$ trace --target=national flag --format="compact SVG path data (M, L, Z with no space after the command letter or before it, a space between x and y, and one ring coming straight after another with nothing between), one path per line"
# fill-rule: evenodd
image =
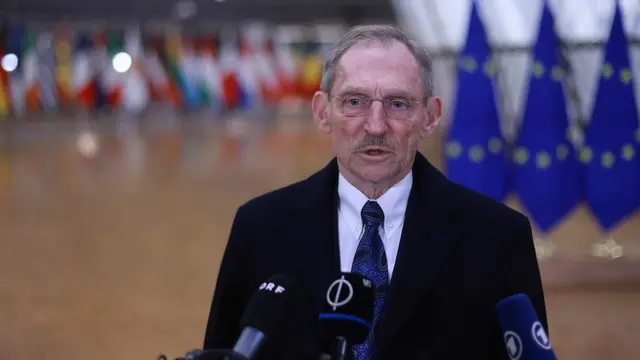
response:
M125 75L114 67L113 61L115 56L120 53L124 52L124 31L117 29L111 29L102 34L101 45L103 53L101 57L103 62L98 77L99 86L104 93L106 104L112 107L118 107L122 105L123 99L123 94L125 86Z
M179 99L179 107L189 106L188 99L185 99L185 95L183 91L184 80L184 76L180 68L180 59L182 48L180 33L172 32L167 35L164 44L163 58L166 70L171 80L171 86L173 90L173 93L177 95Z
M105 73L112 69L112 59L108 56L106 46L106 31L101 31L94 37L93 45L91 52L91 61L92 73L94 74L95 94L94 105L96 109L101 109L109 105L107 97L107 92L104 80Z
M209 90L209 89L205 75L205 71L207 66L208 61L206 53L208 53L208 51L204 49L212 44L205 45L206 40L201 37L194 40L194 63L195 71L200 75L195 78L196 87L198 92L199 101L202 106L208 107L212 105L213 101L213 97Z
M276 73L278 77L283 98L293 98L297 97L297 81L299 74L299 68L290 43L271 41L270 46L273 46L273 51L276 61Z
M252 24L246 28L245 35L245 40L247 49L250 53L249 58L254 76L258 86L256 92L264 104L273 104L279 102L281 95L281 91L272 47L268 38L269 34L269 29L265 26L261 24Z
M449 178L453 181L497 200L504 200L508 191L506 175L508 166L505 154L505 142L501 132L500 121L494 90L493 78L496 74L496 65L492 59L484 28L478 12L476 2L472 2L467 40L458 60L457 76L458 80L456 103L445 143L446 171Z
M142 35L138 27L131 27L125 31L124 46L124 52L131 57L131 68L123 74L123 87L121 91L122 100L121 100L123 108L130 112L136 113L145 109L150 100L149 89L146 82L142 65L144 54L142 42Z
M222 81L223 100L226 108L231 109L235 109L241 104L242 98L242 89L239 81L238 70L240 59L237 42L235 37L224 34L220 38L221 44L220 49L219 62Z
M95 107L97 90L96 78L97 74L94 64L93 47L93 41L88 35L80 33L77 38L75 51L73 55L72 78L72 89L73 95L78 104L85 109L92 109Z
M58 88L56 81L56 73L55 43L53 34L49 32L43 32L38 37L36 46L39 64L38 69L41 102L45 110L51 110L57 108L59 100Z
M8 75L4 68L0 65L0 117L4 118L7 117L10 111L10 105L11 101L10 96L10 92L8 80ZM4 58L4 56L8 54L7 47L7 28L4 24L0 23L0 60Z
M179 84L185 102L189 108L199 108L202 104L201 95L199 85L202 75L198 70L198 63L195 44L192 38L188 37L182 37L181 42L180 51L177 58L177 71L181 73Z
M634 94L633 79L629 56L628 43L624 30L620 8L617 4L608 41L605 48L604 62L602 66L593 112L585 133L585 143L581 153L581 159L584 163L584 178L586 199L592 212L604 231L610 231L637 210L640 202L640 169L638 151L640 147L636 138L639 125L638 111Z
M278 71L279 69L275 56L275 51L272 39L265 39L262 43L261 51L259 53L259 64L261 71L261 89L263 100L267 103L277 103L284 97L284 91Z
M222 93L222 82L219 64L216 58L216 51L218 47L216 43L216 38L212 37L200 38L198 51L199 67L202 74L200 86L201 95L208 105L210 107L218 109L221 105Z
M15 115L23 115L26 109L25 98L25 81L23 68L24 68L23 44L24 40L24 26L19 23L12 23L9 27L7 54L10 54L17 59L17 63L13 71L8 72L9 98L10 98L12 111Z
M36 50L36 36L31 29L27 28L24 33L23 52L23 72L25 87L25 103L28 111L33 111L41 109L41 100L39 74L39 62Z
M163 102L169 102L178 108L179 104L179 95L176 89L173 88L171 81L164 66L163 59L162 40L158 38L145 40L145 55L143 59L143 69L148 82L152 101Z
M261 88L258 70L255 63L256 54L249 41L245 38L238 38L238 49L240 58L238 63L237 72L239 87L241 96L240 99L239 106L246 109L250 108L261 102L260 92Z
M306 43L303 58L302 67L299 74L299 94L306 99L311 99L315 93L315 92L319 90L322 78L323 68L323 61L321 56L319 53L319 43L308 41Z
M72 40L69 30L64 27L57 29L55 36L55 58L56 64L55 77L59 95L60 104L64 106L68 106L75 102L73 92L73 56L71 44Z
M515 143L513 177L514 190L540 230L545 233L551 230L577 205L581 198L580 181L580 167L573 144L568 140L569 124L566 100L563 87L565 72L559 62L558 43L554 27L554 20L550 10L545 2L543 8L537 42L535 46L523 119Z

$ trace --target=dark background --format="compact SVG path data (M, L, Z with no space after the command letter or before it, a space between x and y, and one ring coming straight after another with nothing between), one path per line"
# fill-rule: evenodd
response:
M389 0L227 0L220 2L213 0L194 0L198 10L190 21L202 20L231 22L257 20L282 23L323 22L330 20L338 20L342 22L353 23L372 21L394 21L395 14ZM177 0L92 0L0 0L0 16L4 18L27 18L31 20L83 20L88 19L139 20L172 19Z

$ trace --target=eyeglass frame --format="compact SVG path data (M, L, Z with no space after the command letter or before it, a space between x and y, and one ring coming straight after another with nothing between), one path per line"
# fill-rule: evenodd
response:
M367 109L361 113L356 115L348 115L344 114L342 110L343 104L339 107L340 112L343 116L350 117L356 117L363 116L369 112L374 101L380 101L383 107L385 114L391 118L402 121L407 120L411 118L411 115L406 118L398 118L390 115L387 110L387 106L385 106L385 101L389 100L386 98L374 98L369 96L365 94L348 94L341 95L345 97L351 95L358 95L367 97L370 101ZM412 101L408 100L409 106L419 105L426 106L429 99L427 95L422 101ZM334 96L329 92L324 92L327 96L330 103L332 103L331 98L341 100L342 97ZM389 96L392 97L402 97L400 96Z

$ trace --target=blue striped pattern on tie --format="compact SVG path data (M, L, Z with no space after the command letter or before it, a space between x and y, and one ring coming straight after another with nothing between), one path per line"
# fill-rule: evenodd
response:
M374 201L368 201L364 206L361 212L362 219L364 227L362 237L357 248L352 267L352 272L363 275L371 279L375 287L376 293L376 297L374 305L374 316L372 330L367 340L364 344L353 346L353 360L363 360L371 358L378 320L382 312L385 301L387 296L389 283L389 275L386 254L382 240L379 233L380 226L384 224L384 214L378 203Z

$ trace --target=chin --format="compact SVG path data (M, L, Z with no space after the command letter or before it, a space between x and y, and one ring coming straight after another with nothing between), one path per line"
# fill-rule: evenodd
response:
M369 166L358 170L358 174L362 179L372 183L380 183L389 180L392 176L394 172L387 166Z

